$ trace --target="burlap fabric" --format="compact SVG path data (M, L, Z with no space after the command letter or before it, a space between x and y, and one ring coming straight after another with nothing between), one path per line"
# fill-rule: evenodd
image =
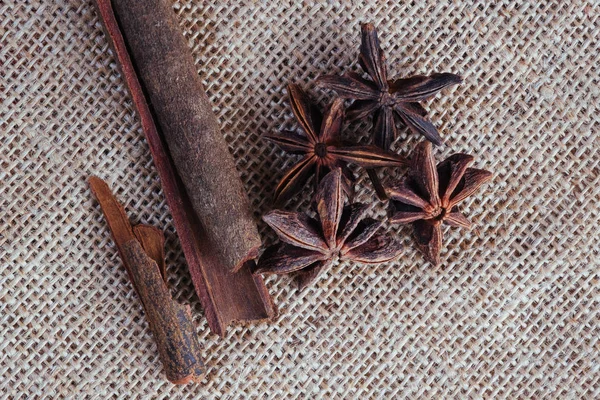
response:
M421 2L261 1L174 1L174 6L258 217L270 209L273 189L285 170L297 161L261 139L261 135L296 126L286 102L285 84L290 81L301 83L324 104L332 97L315 89L311 81L316 75L356 69L360 20L377 24L393 76L443 71L462 74L466 81L425 104L446 143L435 152L439 159L458 150L476 155L475 166L494 171L494 181L464 204L476 230L446 229L442 266L433 269L411 246L409 228L385 227L403 238L407 248L399 262L372 268L346 263L336 265L311 288L299 294L286 276L266 280L281 313L274 322L231 328L223 339L210 334L194 291L139 121L90 0L0 1L0 392L4 398L332 398L596 398L600 397L599 284L600 158L598 132L598 79L600 20L598 3L578 1ZM176 299L192 304L208 373L202 384L176 387L166 382L152 337L100 212L85 182L94 173L108 181L135 222L150 223L166 230L170 282ZM383 218L386 207L375 199L366 175L360 173L358 200L373 201L372 215ZM395 147L405 154L418 140L404 128ZM347 136L366 140L366 123L347 128ZM307 208L308 191L289 208ZM261 222L265 243L275 239Z

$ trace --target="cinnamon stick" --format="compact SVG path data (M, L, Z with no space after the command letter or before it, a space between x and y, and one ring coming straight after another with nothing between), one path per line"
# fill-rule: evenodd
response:
M164 255L162 247L164 240L162 232L154 227L145 225L131 226L122 206L115 198L105 182L96 177L90 177L89 184L99 202L131 281L141 300L148 323L153 333L167 377L173 384L183 384L193 381L199 381L202 375L203 364L200 357L200 347L193 324L189 306L183 306L173 301L168 289L165 271L159 265L164 265Z
M177 170L184 184L193 207L203 226L212 251L216 252L224 266L236 272L247 260L256 258L261 242L245 191L209 100L205 93L190 50L184 38L173 10L171 0L112 0L113 8L140 81L144 89Z
M255 257L259 241L245 195L230 154L200 83L191 56L174 18L173 11L165 1L117 0L113 1L118 11L118 22L110 0L96 0L97 8L140 117L143 130L152 154L197 293L202 303L211 330L220 335L224 334L226 326L233 321L241 322L273 318L275 309L261 277L251 275L252 261L244 262ZM163 140L163 135L169 145L169 152ZM138 78L132 58L140 73ZM122 34L127 31L126 40Z

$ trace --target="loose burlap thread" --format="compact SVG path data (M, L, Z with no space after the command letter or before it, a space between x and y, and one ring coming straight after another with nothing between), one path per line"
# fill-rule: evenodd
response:
M285 85L291 81L301 84L324 106L333 96L315 89L312 80L320 74L358 70L359 22L371 21L378 27L392 77L435 72L460 73L466 81L424 104L446 143L435 152L439 160L456 151L474 154L476 167L494 171L494 180L466 202L464 210L476 227L473 231L446 229L441 267L431 267L411 245L409 227L385 226L407 246L399 262L378 266L337 264L306 291L297 293L289 277L272 277L266 281L282 314L271 323L231 327L223 340L210 333L194 291L138 118L90 0L26 1L8 0L0 3L0 101L0 394L6 398L344 398L596 398L600 397L598 231L600 216L600 174L598 88L600 8L596 2L505 1L449 2L236 1L218 2L175 0L174 7L258 218L269 209L275 184L296 160L260 138L264 134L296 127L286 100ZM203 384L177 387L167 382L139 301L128 279L102 215L85 182L92 173L107 180L134 221L152 224L166 231L169 281L175 298L192 306L207 368ZM385 219L385 205L377 200L365 174L358 172L357 200L374 203L370 215ZM405 155L420 140L403 127L394 148ZM367 142L369 123L347 126L347 137ZM307 210L310 187L286 208ZM264 243L271 243L275 236L259 221Z

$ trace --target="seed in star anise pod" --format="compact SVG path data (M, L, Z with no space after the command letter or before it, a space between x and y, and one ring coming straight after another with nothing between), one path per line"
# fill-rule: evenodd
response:
M406 159L400 155L384 150L372 145L361 145L349 144L341 140L340 133L344 119L344 109L342 99L337 99L332 103L323 116L301 88L293 84L289 84L288 90L293 113L303 130L304 134L287 131L279 135L267 135L266 138L288 153L303 155L302 159L286 173L275 190L275 203L281 203L287 200L300 191L311 175L315 173L315 184L317 185L322 177L333 168L341 168L348 182L353 180L352 172L347 168L347 163L352 163L362 167L369 168L407 165Z
M376 30L373 24L366 23L361 26L361 42L359 60L362 69L370 76L371 80L365 79L359 74L350 72L342 76L328 75L322 76L316 81L320 86L336 91L341 98L355 100L346 112L349 119L359 119L374 114L374 144L384 149L389 149L397 134L394 114L413 132L424 135L427 139L437 145L442 143L441 138L435 127L426 117L427 111L418 103L432 97L443 88L462 82L462 77L449 73L437 73L427 76L422 75L388 81L386 59L380 46Z
M440 264L440 254L442 243L442 223L456 227L471 228L471 223L460 211L457 205L472 194L484 183L490 180L492 176L490 172L480 169L468 168L474 159L470 155L458 153L449 157L444 161L436 165L432 152L432 145L428 142L421 142L414 151L411 160L408 174L396 184L387 188L387 193L391 200L391 222L403 224L413 223L415 242L427 260L436 265Z
M348 260L369 264L377 264L394 260L400 254L401 246L396 240L377 232L383 222L364 217L368 210L368 205L355 203L344 206L346 194L343 188L341 171L338 167L323 178L314 197L313 206L317 214L317 219L302 213L277 210L267 213L262 219L275 231L282 243L271 246L263 254L258 261L255 273L266 274L280 274L297 273L298 287L302 289L315 280L321 272L337 260Z

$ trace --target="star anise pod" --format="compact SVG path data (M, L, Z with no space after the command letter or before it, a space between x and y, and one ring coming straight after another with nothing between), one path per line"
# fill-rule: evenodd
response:
M365 204L355 203L344 206L346 194L343 188L341 169L336 168L322 179L312 202L319 219L313 218L303 213L275 210L266 214L262 219L276 232L282 243L269 247L259 259L255 273L266 274L284 274L296 272L298 285L301 290L316 279L320 273L338 259L354 261L369 264L383 263L397 258L401 250L400 244L392 238L376 233L383 222L364 217L369 208Z
M429 76L418 76L388 81L386 59L380 46L376 30L373 24L367 23L361 25L361 42L359 60L362 69L369 75L372 80L365 79L359 74L350 72L342 76L329 75L321 76L317 81L320 86L336 91L341 98L355 100L346 112L349 119L359 119L374 114L374 144L384 149L389 149L397 134L394 114L412 131L423 135L430 141L437 145L442 143L441 138L435 127L426 117L427 112L418 102L431 98L439 91L448 86L462 82L462 77L449 73L435 73Z
M414 228L415 241L427 260L436 265L440 264L440 253L442 242L442 222L455 227L471 228L471 223L460 211L457 205L472 194L484 183L490 180L492 175L489 171L467 167L474 161L472 156L460 153L454 154L436 166L431 143L424 141L417 146L413 153L408 174L395 185L387 188L387 193L392 200L391 204L392 212L390 222L403 224L412 223Z
M275 202L280 203L286 201L300 190L313 173L315 176L315 185L318 186L320 179L330 170L337 167L342 168L345 177L349 180L353 180L352 174L347 167L347 163L351 163L368 168L407 165L406 159L400 155L384 150L372 145L350 145L339 138L344 119L344 108L342 99L336 99L329 107L323 116L301 88L293 84L289 84L288 91L293 112L305 134L288 131L281 135L266 135L266 138L277 144L280 148L289 153L303 155L303 159L286 173L275 190Z

